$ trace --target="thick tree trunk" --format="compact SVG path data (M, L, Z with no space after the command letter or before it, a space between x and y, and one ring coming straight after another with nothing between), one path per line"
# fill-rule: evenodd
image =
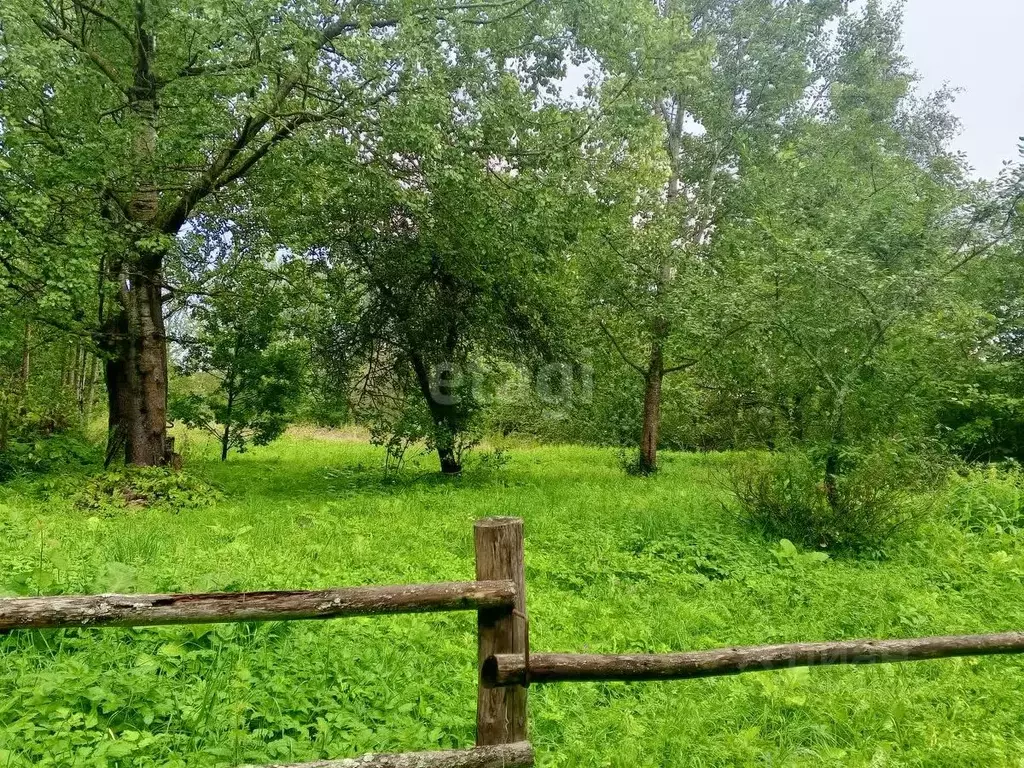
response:
M445 446L438 446L437 450L442 474L449 475L457 475L461 473L462 467L452 448Z
M660 341L655 340L652 345L651 356L646 375L642 434L638 469L644 474L651 474L657 471L657 457L661 412L661 399L664 370L663 350Z
M119 304L107 329L109 355L106 365L106 379L108 391L109 423L108 464L123 446L125 463L145 467L164 465L170 460L167 437L167 348L160 289L162 283L158 257L151 256L140 262L140 268L129 277L122 277Z
M435 442L440 464L441 472L446 475L457 475L461 473L462 467L454 449L455 439L459 429L458 418L458 406L454 399L453 393L444 391L440 388L432 385L426 363L418 353L412 353L411 359L419 388L426 401L435 428Z
M171 460L167 435L167 346L162 304L163 256L162 246L142 243L174 233L173 229L162 231L157 219L160 202L159 191L151 176L157 146L158 84L150 69L155 52L154 41L147 27L147 6L141 2L136 5L137 48L134 66L134 83L129 92L129 106L139 121L134 143L135 157L140 173L128 207L128 217L143 234L127 258L112 260L111 276L119 287L119 300L105 340L109 353L107 371L110 411L110 440L107 458L109 462L122 442L126 464L145 466L164 465Z

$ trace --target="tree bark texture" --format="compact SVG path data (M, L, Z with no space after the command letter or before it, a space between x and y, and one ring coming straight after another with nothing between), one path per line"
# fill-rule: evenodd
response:
M655 339L652 344L652 350L645 381L643 421L640 456L639 457L639 470L644 474L651 474L657 471L657 455L660 427L662 386L664 375L664 361L661 340Z
M108 463L122 447L126 464L145 466L159 466L167 463L170 458L167 446L167 344L161 296L162 274L161 259L157 254L137 260L146 267L135 271L125 270L119 277L120 284L118 302L106 327L107 354L106 377L108 396L110 444L108 448Z
M702 678L797 667L891 663L968 656L1024 653L1024 631L989 635L935 637L895 640L870 640L746 647L663 655L584 655L539 653L530 655L528 674L530 683L601 681L651 681ZM495 655L484 663L483 677L485 685L504 686L521 684L527 678L527 666L523 654Z
M246 621L268 621L335 618L349 616L490 609L509 611L516 601L516 587L512 580L377 587L359 587L312 591L157 595L56 596L52 597L0 599L0 631L23 629L47 629L69 627L121 627Z
M448 392L442 392L440 387L435 387L431 381L429 368L420 354L412 353L411 359L418 386L425 400L436 430L435 442L440 464L441 472L446 475L459 475L463 469L454 449L454 440L459 428L458 405L453 399L455 394Z
M527 742L512 744L482 747L469 750L412 753L389 755L367 755L359 758L323 761L313 763L265 766L250 766L246 768L527 768L534 765L533 749Z
M478 657L480 668L480 684L478 688L477 727L477 744L481 746L519 742L527 740L527 689L519 684L499 690L488 689L483 684L483 664L493 654L516 654L522 657L527 651L523 522L517 518L493 518L477 521L474 528L477 578L481 580L509 580L516 585L515 604L483 608L478 613Z
M129 109L137 121L134 144L136 182L125 213L132 231L133 244L129 252L109 260L118 290L118 299L111 318L104 323L104 343L108 357L106 383L108 388L109 424L108 464L123 445L125 462L130 465L149 466L164 465L172 459L167 444L168 352L163 310L164 256L159 240L163 236L176 234L181 224L173 224L166 231L159 223L160 194L153 177L158 138L159 88L152 67L156 52L147 17L147 3L138 1L135 6L135 56L132 85L127 91Z

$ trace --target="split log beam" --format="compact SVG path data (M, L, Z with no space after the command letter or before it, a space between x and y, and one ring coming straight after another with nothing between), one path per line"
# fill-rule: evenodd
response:
M369 755L359 758L301 764L264 766L260 768L527 768L534 765L534 756L530 744L523 742L512 744L483 747L468 750L414 753L395 755Z
M497 654L486 660L483 671L485 685L498 687L519 685L544 683L598 681L648 681L703 678L796 667L890 663L970 656L1024 653L1024 632L987 635L934 637L896 640L872 640L743 647L664 655L587 655L534 653L530 656L528 673L524 656L516 654Z
M62 596L0 599L0 631L22 629L48 629L68 627L120 627L227 622L326 619L351 616L490 609L512 609L516 599L516 585L510 580L375 587L359 587L312 591L227 593L202 594Z

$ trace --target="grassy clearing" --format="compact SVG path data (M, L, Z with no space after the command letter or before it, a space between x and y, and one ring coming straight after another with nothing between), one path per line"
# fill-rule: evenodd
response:
M1024 627L1024 542L1012 535L966 534L950 524L933 523L919 541L898 547L886 561L833 560L823 563L778 555L778 546L745 532L726 509L719 477L730 457L669 455L662 475L646 480L623 477L612 451L576 448L516 448L507 467L476 466L458 481L436 478L430 458L393 479L382 476L380 451L342 441L304 435L220 464L202 443L192 446L191 471L217 487L223 497L210 507L194 509L143 508L114 512L80 509L72 501L82 478L26 482L0 489L0 579L22 578L47 592L243 590L466 579L473 575L472 520L491 515L524 516L532 645L536 650L613 652L694 649L734 644L1004 630ZM470 745L473 737L475 622L471 614L281 624L17 634L0 639L0 766L213 766L350 756L364 752ZM533 689L531 693L532 734L543 766L1023 766L1024 716L1018 693L1024 660L997 658L858 668L803 670L671 684L591 684Z

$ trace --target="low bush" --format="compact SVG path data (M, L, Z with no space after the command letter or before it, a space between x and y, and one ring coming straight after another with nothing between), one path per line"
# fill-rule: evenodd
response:
M948 508L954 519L962 528L977 533L1017 533L1024 529L1024 472L1017 463L1009 463L970 470L954 478L950 486Z
M627 475L637 477L646 477L657 474L657 469L652 469L645 467L642 461L642 456L639 450L624 448L620 448L618 452L618 462L620 467Z
M831 550L880 551L899 532L905 532L913 526L923 510L913 496L909 482L901 474L900 468L890 465L884 456L868 455L846 469L830 491L826 484L823 464L808 454L789 452L740 463L731 473L731 489L738 503L742 517L764 535L774 540L787 539L805 546Z
M163 506L174 510L202 508L213 504L221 499L220 492L197 477L163 467L128 467L102 473L90 479L75 497L76 507L89 510L120 509L135 507Z
M16 439L9 442L6 450L0 453L0 482L5 482L20 476L45 474L56 470L63 466L80 466L98 463L101 459L101 453L97 447L74 435L56 435Z

